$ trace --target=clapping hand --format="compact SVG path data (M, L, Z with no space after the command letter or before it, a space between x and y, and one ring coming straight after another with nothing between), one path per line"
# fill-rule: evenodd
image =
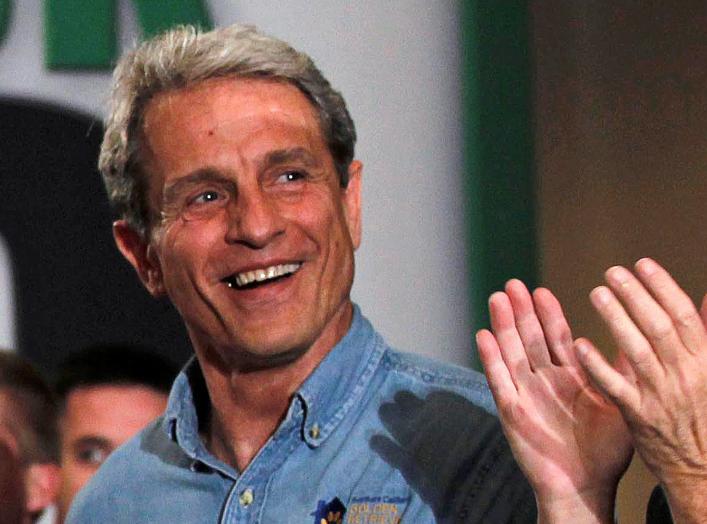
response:
M478 348L507 438L520 465L535 490L541 522L613 522L613 507L618 481L630 462L632 451L629 434L619 411L591 385L574 352L572 335L558 300L547 289L537 289L532 296L519 280L510 280L503 292L495 293L489 300L492 331L482 330L477 335Z
M649 468L660 480L666 491L675 522L707 522L707 329L707 295L700 312L665 270L652 260L643 258L635 265L636 276L623 267L613 267L606 272L608 287L600 286L591 292L592 303L608 326L628 366L618 369L608 364L588 340L577 340L577 352L581 363L598 388L619 407L630 430L637 450Z

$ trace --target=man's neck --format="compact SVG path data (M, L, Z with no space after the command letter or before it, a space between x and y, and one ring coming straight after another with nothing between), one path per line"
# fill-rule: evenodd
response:
M216 457L243 472L278 427L287 412L292 396L349 329L352 319L352 306L344 314L332 320L340 324L334 329L327 329L307 351L294 361L283 365L246 370L225 368L215 365L202 355L198 354L211 402L211 414L204 438L206 446Z

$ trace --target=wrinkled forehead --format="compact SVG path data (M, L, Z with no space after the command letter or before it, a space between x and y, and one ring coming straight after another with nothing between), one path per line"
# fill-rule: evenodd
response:
M142 131L149 130L157 116L175 121L184 121L184 111L204 115L206 121L211 121L206 115L218 115L229 109L247 119L249 113L261 117L265 108L274 113L285 111L308 122L312 119L321 124L317 108L308 95L291 82L277 79L242 77L218 77L199 81L188 85L159 92L148 100L142 110ZM198 123L191 118L188 124L192 126Z
M314 107L298 88L288 83L261 79L221 78L206 80L193 85L162 93L151 100L145 109L142 129L141 152L143 166L151 179L155 175L179 172L185 163L190 165L195 161L203 162L208 158L215 163L237 153L243 159L254 160L275 150L305 147L331 157Z

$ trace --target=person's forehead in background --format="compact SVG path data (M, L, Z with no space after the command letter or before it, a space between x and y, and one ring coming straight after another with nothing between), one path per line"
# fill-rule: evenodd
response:
M62 441L68 444L71 439L91 439L94 443L100 441L112 449L125 441L162 413L166 405L167 396L149 387L135 384L119 385L104 384L77 388L68 394L61 419Z

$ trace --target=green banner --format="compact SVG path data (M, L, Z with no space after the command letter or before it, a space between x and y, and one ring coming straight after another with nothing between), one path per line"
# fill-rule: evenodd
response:
M49 69L110 69L114 64L116 57L116 0L45 0L45 62ZM151 36L178 24L190 23L206 29L211 28L211 21L202 0L133 0L143 37Z
M473 330L488 326L488 297L494 291L501 289L509 278L518 277L532 287L536 286L538 266L536 248L534 163L531 106L531 89L528 6L524 1L485 2L480 0L462 2L463 109L464 121L464 175L472 316ZM478 357L475 353L473 358L478 368Z
M0 0L0 44L1 46L9 26L11 6L11 0Z
M45 63L49 69L106 69L112 66L116 53L116 11L115 0L45 0L45 27L44 31L45 43Z
M149 37L159 33L179 24L189 23L205 29L211 29L211 22L207 11L202 1L198 0L133 0L144 37Z

